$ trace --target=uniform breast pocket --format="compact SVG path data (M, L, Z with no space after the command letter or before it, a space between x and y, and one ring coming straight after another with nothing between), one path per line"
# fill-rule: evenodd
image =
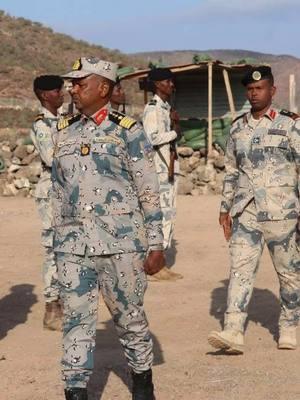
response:
M119 145L111 143L94 143L91 147L91 154L97 170L99 174L115 176L119 175L122 171L126 169L126 157L124 149Z
M264 144L265 150L270 151L276 151L276 149L284 151L289 149L289 144L288 139L286 136L278 135L272 135L268 134L270 135L266 135L264 139Z
M117 239L134 239L133 234L134 234L133 227L132 217L132 213L128 204L124 203L115 203L117 204L107 206L107 210L106 215L102 215L97 217L97 222L101 228L114 238Z

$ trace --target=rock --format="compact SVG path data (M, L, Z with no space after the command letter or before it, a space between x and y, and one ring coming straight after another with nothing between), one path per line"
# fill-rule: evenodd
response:
M191 156L190 158L189 156L188 162L191 169L192 170L196 169L200 164L200 158L198 157Z
M11 160L12 164L20 165L21 163L21 161L18 157L14 156L13 156Z
M196 188L191 191L191 195L195 196L199 196L200 192L199 188Z
M192 191L194 186L192 182L187 178L183 177L181 177L179 178L178 187L178 194L180 195L184 195L191 194Z
M32 163L35 159L38 160L39 158L39 156L34 152L32 153L27 155L27 156L22 159L21 164L24 165L28 165Z
M191 172L192 170L191 166L189 164L189 158L181 158L179 159L180 171L187 172Z
M192 156L194 152L192 151L194 150L188 147L178 147L177 150L178 155L182 157L188 157Z
M25 187L27 188L22 188L19 190L18 191L16 196L19 197L28 197L30 193L30 188L29 188Z
M199 195L207 195L209 192L207 185L199 187Z
M28 144L27 146L26 144L26 150L28 154L32 154L35 150L35 146L33 145Z
M8 169L8 172L11 173L17 172L21 167L20 165L15 164L11 164Z
M3 188L3 196L16 196L16 195L18 191L13 183L6 183Z
M201 154L200 151L194 151L193 155L196 157L201 158Z
M218 157L214 159L213 164L215 168L222 170L225 168L225 156L223 155L219 155Z
M28 179L26 178L20 178L18 179L14 179L14 182L13 182L16 188L19 189L26 188L30 188L30 183Z
M207 183L211 181L214 181L216 176L216 172L212 163L210 162L209 162L204 166L200 165L197 169L199 182L200 181L204 181L203 182Z
M11 150L9 144L8 144L4 142L1 147L0 151L1 153L4 152L4 153L6 152L11 153Z
M39 177L42 171L42 168L40 163L35 162L27 166L25 166L20 169L16 172L15 177L19 179L23 178L27 179L32 183L37 183L39 179Z
M21 144L19 145L18 145L14 151L14 156L20 159L21 160L25 158L28 155L27 150L27 146L25 145Z

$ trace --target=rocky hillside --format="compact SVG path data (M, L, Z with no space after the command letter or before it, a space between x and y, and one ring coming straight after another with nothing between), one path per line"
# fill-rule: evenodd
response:
M148 63L150 62L154 63L159 62L165 65L174 65L179 64L192 63L195 55L204 60L208 58L215 60L220 60L226 63L250 63L256 64L265 63L270 64L273 70L278 90L277 95L277 102L283 107L287 108L289 104L289 74L293 73L296 77L297 91L297 99L298 109L300 112L300 59L298 58L287 55L278 55L266 54L243 50L207 50L203 51L195 50L186 50L184 51L166 51L152 52L136 53L135 56L142 58Z

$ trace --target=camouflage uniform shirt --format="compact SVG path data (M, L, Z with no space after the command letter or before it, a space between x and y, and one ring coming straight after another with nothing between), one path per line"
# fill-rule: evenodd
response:
M59 122L58 126L59 132L55 148L53 167L53 198L55 235L54 248L56 252L71 253L81 255L88 251L90 255L106 255L131 252L142 252L148 249L161 250L163 241L161 223L162 216L159 200L158 183L154 167L152 146L147 140L141 127L133 120L107 106L103 108L90 118L80 115Z
M227 144L226 159L226 175L224 180L223 195L221 206L221 213L229 212L233 216L240 214L251 200L255 200L258 221L293 219L297 218L299 213L299 195L298 191L300 158L300 121L295 114L270 108L266 114L258 121L254 120L250 113L245 114L234 121Z
M39 114L36 119L33 125L30 135L33 143L35 147L39 153L42 163L43 167L43 171L41 175L40 179L36 187L35 193L35 197L40 198L49 198L49 191L51 187L51 170L53 158L53 151L54 147L53 134L55 134L58 117L54 116L50 111L43 107L42 107Z

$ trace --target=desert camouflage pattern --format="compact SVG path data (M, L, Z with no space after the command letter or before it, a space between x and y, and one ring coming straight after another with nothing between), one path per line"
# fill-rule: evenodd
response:
M300 253L295 241L296 231L297 219L293 219L261 221L257 221L257 208L253 199L246 207L241 215L235 216L233 220L232 236L230 242L230 257L231 261L230 282L228 290L227 309L225 316L225 329L233 329L243 332L245 323L247 316L247 309L251 296L255 277L265 242L266 243L279 279L280 289L280 301L281 309L279 321L280 327L296 326L299 318L300 304Z
M145 253L137 253L133 252L108 256L92 256L88 254L81 256L59 253L57 258L59 275L59 279L62 285L62 295L64 314L64 328L62 370L66 387L86 387L88 381L93 369L93 356L95 345L99 291L99 287L105 303L111 314L129 366L137 373L150 369L153 361L152 340L149 332L147 320L143 308L143 299L147 284L146 276L143 267Z
M163 216L164 249L166 249L170 247L173 235L176 213L176 198L178 182L179 164L176 159L174 168L175 172L175 177L174 182L170 183L168 179L168 167L170 163L170 142L176 139L177 135L176 131L171 130L170 112L171 108L168 102L164 102L158 95L154 95L153 99L146 105L143 116L143 125L146 133L152 145L159 149L157 150L154 157L156 170L158 175L160 190L160 200Z
M90 118L83 116L57 126L67 126L59 132L54 155L53 180L55 235L55 249L58 261L58 275L61 286L65 316L64 321L64 339L63 374L67 387L85 387L93 365L93 351L95 344L95 335L99 286L114 321L129 364L136 372L149 369L152 362L152 343L143 309L143 297L146 287L146 278L142 267L147 250L163 250L163 241L158 186L153 157L153 150L141 127L133 120L107 106L103 108Z
M109 108L101 109L92 119L83 116L68 127L59 131L53 165L53 196L55 235L54 245L55 251L84 255L87 247L93 255L105 255L130 252L145 252L148 248L158 250L162 249L162 233L161 220L162 216L159 202L158 183L154 166L152 145L147 141L143 130L135 121Z
M51 170L53 158L54 144L54 136L56 133L56 126L58 118L45 108L41 107L40 112L33 125L30 136L35 147L39 153L42 163L43 168L41 176L35 190L35 196L38 212L42 222L42 244L45 252L44 261L42 269L42 273L44 284L44 291L45 301L49 302L57 300L59 296L59 287L57 279L57 270L53 248L53 243L54 235L52 227L52 216L51 195L50 193L52 184L51 181Z
M242 117L237 119L233 124L227 146L226 157L226 175L224 180L223 195L221 206L221 212L230 212L231 216L240 215L251 199L255 199L258 221L297 219L299 212L299 195L298 191L300 156L300 120L295 120L287 115L282 115L276 108L272 108L257 122L251 117L251 113L246 114Z

